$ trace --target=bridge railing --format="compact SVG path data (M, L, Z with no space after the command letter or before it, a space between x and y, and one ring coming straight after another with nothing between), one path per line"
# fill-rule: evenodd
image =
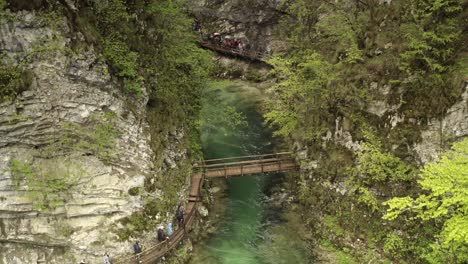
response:
M124 258L118 259L113 263L120 264L118 263L125 264L152 263L157 260L163 256L169 251L178 245L179 242L183 240L191 229L195 219L198 207L199 200L193 202L189 202L186 206L191 206L189 213L184 217L184 221L178 228L169 238L162 242L160 242L142 251L141 253L131 256ZM201 177L198 182L197 196L200 197L202 185L204 178L205 177Z
M215 159L205 160L197 162L193 167L196 172L204 172L194 174L198 177L193 177L190 194L186 209L189 210L186 214L184 223L180 225L178 229L166 240L145 249L142 253L120 259L116 259L115 263L128 264L153 263L169 251L176 247L179 242L183 240L191 229L194 222L198 209L198 205L201 201L201 191L203 182L207 172L214 170L224 169L226 173L228 168L239 167L242 175L242 168L249 168L249 166L261 166L263 173L263 167L271 164L275 164L279 165L279 171L281 171L281 164L290 164L286 169L291 168L291 164L295 163L291 152L282 152L279 153L243 156ZM195 186L196 193L192 192Z
M275 159L289 159L293 158L292 154L294 153L290 152L280 152L278 153L265 154L255 155L239 156L223 158L214 159L210 159L201 161L197 161L194 167L196 168L205 167L212 165L220 165L224 163L232 163L246 161L255 161L274 158Z
M268 154L232 157L226 158L205 160L194 165L194 170L210 177L218 177L222 176L226 177L236 175L244 175L244 173L249 173L273 171L281 171L293 169L295 163L291 152L282 152L280 153ZM276 166L276 168L272 170L266 169L270 166Z

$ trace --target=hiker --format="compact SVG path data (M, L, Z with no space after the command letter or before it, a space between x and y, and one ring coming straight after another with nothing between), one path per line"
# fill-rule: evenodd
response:
M174 233L173 232L172 222L170 222L167 226L167 235L170 236Z
M137 240L135 244L133 245L134 253L137 254L141 253L142 252L142 248L138 240Z
M182 225L184 221L184 216L183 209L180 203L179 205L176 212L176 218L180 227L181 223Z
M237 46L237 42L236 39L233 39L231 42L231 47L234 48Z
M85 259L83 259L78 263L81 264L86 264L86 263Z
M212 34L212 42L213 40L214 44L218 44L218 46L221 42L221 37L220 33L216 32Z
M243 52L244 48L244 44L243 44L242 40L239 40L238 43L238 47L241 52Z
M106 264L112 264L112 261L108 253L109 252L105 252L103 259L103 263Z
M157 231L157 240L160 242L164 242L162 241L166 240L166 236L165 235L162 227L159 227Z

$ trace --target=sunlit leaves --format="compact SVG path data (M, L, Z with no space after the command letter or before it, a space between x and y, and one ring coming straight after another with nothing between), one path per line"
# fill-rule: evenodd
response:
M386 203L389 207L387 213L383 218L391 220L408 211L414 213L415 217L425 221L433 219L444 221L442 232L438 236L442 243L439 247L433 247L438 250L449 253L452 258L454 253L460 256L455 258L457 263L461 263L468 260L468 215L468 138L462 141L454 144L451 150L444 153L440 159L432 163L428 164L421 170L419 183L424 191L424 193L414 199L410 197L394 198Z

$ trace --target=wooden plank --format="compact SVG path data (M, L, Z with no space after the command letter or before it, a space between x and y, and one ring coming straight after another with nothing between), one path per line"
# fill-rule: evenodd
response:
M229 168L228 170L220 169L206 172L206 177L211 177L209 178L217 177L234 176L238 176L257 173L268 172L278 172L282 171L293 170L297 168L296 164L291 162L292 163L282 163L280 168L279 164L271 164L263 166L263 172L262 170L262 166L258 166L248 167L244 166L241 171L240 167L238 168Z

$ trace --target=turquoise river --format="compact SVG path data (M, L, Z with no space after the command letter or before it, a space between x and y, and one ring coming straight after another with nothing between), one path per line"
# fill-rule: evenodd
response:
M227 179L216 179L213 184L223 186L222 191L225 198L213 202L223 203L216 224L216 231L206 239L195 244L191 264L216 264L311 263L306 256L307 249L305 243L298 241L295 229L290 228L290 223L282 218L282 212L267 206L269 199L267 195L271 189L278 186L284 176L280 174L258 174L260 175L247 176ZM280 150L272 137L271 130L265 127L263 118L259 112L262 101L264 88L258 87L252 83L237 80L213 82L205 95L202 113L202 147L206 159L269 153Z

